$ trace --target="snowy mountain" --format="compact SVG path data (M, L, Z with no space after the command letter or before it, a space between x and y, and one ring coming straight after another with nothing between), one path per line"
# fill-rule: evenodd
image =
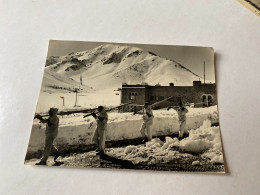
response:
M133 84L138 84L145 82L151 85L159 84L162 85L169 85L169 83L173 83L176 85L186 85L190 86L194 80L198 80L199 76L175 61L163 58L151 52L146 52L140 48L128 46L122 46L110 44L105 44L90 50L68 54L68 55L57 57L52 56L47 59L46 64L43 85L46 90L53 82L57 86L68 88L78 87L80 82L80 77L82 77L83 85L84 90L92 90L91 87L98 91L108 89L116 89L121 87L122 83Z
M71 92L75 91L75 88L79 88L80 86L80 91L83 92L89 92L94 90L94 89L90 87L85 85L81 85L81 87L79 82L77 82L71 78L65 76L61 74L56 73L55 71L50 71L52 70L45 69L42 84L41 91L48 92L48 93L63 92Z

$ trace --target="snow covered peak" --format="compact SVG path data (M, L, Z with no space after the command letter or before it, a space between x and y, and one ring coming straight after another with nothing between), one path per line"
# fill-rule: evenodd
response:
M159 84L166 85L173 82L177 85L192 85L193 80L198 80L199 76L175 61L166 59L156 55L152 52L147 52L139 48L130 46L125 46L114 44L103 44L93 49L74 53L59 57L51 57L47 59L48 65L46 61L46 69L52 72L52 71L64 78L70 78L79 83L81 76L85 84L97 90L112 89L116 89L121 86L122 83L135 84L139 84L142 82L146 82L151 85Z

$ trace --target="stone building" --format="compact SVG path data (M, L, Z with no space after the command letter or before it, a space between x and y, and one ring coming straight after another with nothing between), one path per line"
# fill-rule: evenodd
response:
M130 104L123 107L121 111L128 112L137 111L141 109L145 102L149 102L153 107L155 109L165 108L169 106L174 106L178 104L181 100L185 105L194 105L194 107L206 107L218 104L217 103L216 90L216 84L204 84L199 81L193 81L193 86L176 86L172 83L169 84L169 86L162 86L158 85L154 86L151 86L147 84L133 85L122 84L121 97L121 104L130 103Z

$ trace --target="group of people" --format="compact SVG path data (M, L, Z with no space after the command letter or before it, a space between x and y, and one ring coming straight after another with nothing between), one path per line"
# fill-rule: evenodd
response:
M40 162L35 164L40 165L45 165L49 155L54 152L54 162L60 155L60 153L54 145L53 143L55 139L58 135L59 119L57 115L58 109L56 108L50 108L49 112L49 116L47 119L43 119L41 115L36 115L35 118L39 119L42 123L46 123L45 140L45 144L42 157ZM97 124L92 141L93 140L96 146L96 152L100 155L104 154L105 145L107 129L108 115L106 111L103 106L98 106L97 113L90 114L95 118ZM143 118L143 122L141 127L140 132L143 138L142 143L152 140L152 132L151 128L153 123L153 119L154 117L151 106L148 102L146 102L142 111ZM184 106L182 102L179 102L178 107L172 106L167 108L167 110L172 108L177 111L179 122L179 139L182 139L185 130L186 122L186 114L188 111Z
M148 102L146 102L143 109L143 123L140 130L141 134L144 139L143 142L150 141L152 138L152 134L151 127L153 123L153 118L154 118L153 114L152 109ZM185 133L186 121L186 113L188 113L188 111L184 106L182 102L178 102L178 107L174 106L171 106L166 109L169 110L172 108L172 109L176 110L176 111L178 115L179 125L179 140L183 139L184 131Z

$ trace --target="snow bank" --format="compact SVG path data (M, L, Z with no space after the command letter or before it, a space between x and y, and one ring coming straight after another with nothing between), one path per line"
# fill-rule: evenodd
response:
M180 141L176 138L173 139L167 136L165 142L163 142L159 139L155 138L148 142L147 141L145 146L141 145L135 146L127 146L124 151L124 155L119 156L124 159L129 160L135 163L145 162L152 163L165 162L179 158L192 158L194 153L200 154L202 158L206 158L213 164L223 164L223 158L220 133L218 127L211 127L211 120L205 120L202 125L198 128L190 131L190 136L187 138ZM201 165L200 161L196 160L191 163L193 166ZM114 155L118 155L116 151Z
M163 150L169 150L169 148L176 147L180 146L178 145L180 144L178 139L176 138L173 139L169 137L166 137L166 139L164 145L162 147Z
M119 149L115 148L112 150L108 150L108 155L117 156L115 157L121 158L125 160L129 160L136 164L140 163L145 162L149 164L166 163L177 158L194 158L191 154L179 152L180 151L175 150L175 146L179 146L179 142L176 137L173 139L169 137L166 137L166 141L164 142L157 138L155 138L143 145L132 146L132 145L126 147L124 151L123 152Z
M76 114L67 116L60 117L59 134L56 140L55 140L57 147L63 150L77 149L79 147L93 145L92 138L96 126L96 122L92 117L84 118L83 120L83 114ZM142 115L134 115L131 113L109 113L108 116L109 116L107 136L107 141L113 141L129 139L141 138L140 128L142 124ZM174 111L158 110L153 112L155 117L152 127L153 136L165 136L178 132L179 125L176 112ZM196 129L202 125L204 120L211 118L217 113L217 106L206 108L189 108L189 112L187 115L187 130ZM28 152L32 157L34 153L39 153L42 149L44 145L45 135L44 136L45 129L45 125L41 124L35 119L32 129L28 148ZM165 144L157 142L156 145L167 149L170 146L178 146L178 140L171 141L168 137ZM206 141L199 142L195 140L193 145L207 145ZM189 150L189 145L187 144L181 147ZM205 149L198 146L197 151Z
M222 149L221 138L220 134L219 127L211 127L211 121L209 120L205 120L202 126L195 130L190 130L189 134L190 133L188 138L184 139L180 142L179 148L184 151L187 152L198 153L202 154L202 157L205 157L211 159L212 164L219 163L223 164L223 158Z

